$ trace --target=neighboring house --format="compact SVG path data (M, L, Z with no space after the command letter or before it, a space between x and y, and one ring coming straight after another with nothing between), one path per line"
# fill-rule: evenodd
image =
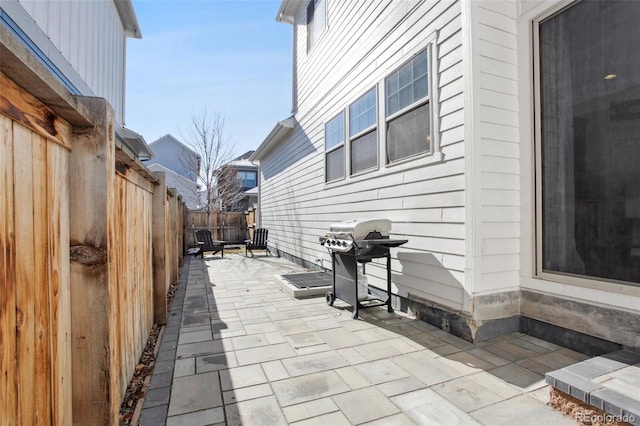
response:
M201 158L196 152L180 141L171 135L167 134L149 145L153 153L153 158L144 163L150 170L157 171L165 171L167 180L167 186L171 188L176 188L178 192L183 197L188 208L194 210L200 208L200 204L198 197L199 190L198 179L198 171L200 167Z
M249 190L258 186L258 180L257 176L258 166L250 162L249 159L254 152L253 150L252 150L245 153L226 164L237 170L237 177L238 183L242 192Z
M145 162L147 166L158 163L192 181L196 182L198 178L198 172L200 168L201 157L195 151L171 135L167 134L153 142L149 145L153 153L153 158Z
M142 136L124 127L125 119L126 44L129 37L142 38L132 0L95 1L87 2L2 0L0 7L0 25L8 29L73 95L105 98L113 108L117 124L116 136L130 151L141 159L151 158L151 153Z
M517 330L594 353L622 346L640 347L640 140L640 2L494 1L471 0L354 2L323 0L299 1L283 0L276 20L293 25L293 116L278 123L250 159L260 163L259 211L261 226L269 229L270 246L284 256L310 266L330 267L330 256L317 241L331 223L354 218L387 218L393 220L392 238L408 238L408 244L392 250L393 288L397 306L469 340L480 341ZM371 283L382 288L386 271L376 262L366 268Z
M165 173L166 179L166 186L169 188L175 188L182 197L184 202L189 210L198 210L200 207L200 202L198 198L198 187L197 183L181 175L159 163L148 165L148 169L155 172L161 172Z
M253 206L257 201L258 171L258 166L250 162L249 158L253 155L254 151L249 151L225 164L223 167L230 167L236 170L236 176L238 188L240 195L229 205L225 207L229 211L244 211Z

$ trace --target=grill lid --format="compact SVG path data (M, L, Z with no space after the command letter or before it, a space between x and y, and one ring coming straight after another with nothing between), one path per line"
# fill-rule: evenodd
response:
M336 237L342 237L359 240L360 239L365 239L369 233L378 232L383 237L388 237L391 229L391 221L387 219L354 219L332 224L331 223L329 232Z

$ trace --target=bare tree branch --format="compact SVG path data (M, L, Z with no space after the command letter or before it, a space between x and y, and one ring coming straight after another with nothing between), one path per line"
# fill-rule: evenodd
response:
M190 127L188 131L188 141L198 156L185 155L181 162L197 176L201 188L198 194L199 203L202 209L207 212L207 219L212 212L230 205L241 198L239 184L237 180L237 170L227 165L232 159L233 145L224 135L225 123L224 117L217 113L210 117L206 109L198 114L192 114Z

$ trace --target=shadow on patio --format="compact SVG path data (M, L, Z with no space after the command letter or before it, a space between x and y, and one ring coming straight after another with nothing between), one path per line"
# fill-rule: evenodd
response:
M576 424L546 405L549 392L544 382L544 373L576 362L587 357L569 350L519 333L479 344L472 344L421 321L411 319L401 313L388 314L383 307L362 311L359 320L351 319L350 308L339 300L330 308L323 298L294 299L275 282L274 275L303 272L303 268L277 257L246 258L241 254L222 258L190 259L187 282L178 289L183 293L182 303L177 296L161 347L175 350L174 366L157 362L150 392L163 388L163 399L150 404L145 401L141 424L241 424L245 425L300 424L514 424Z

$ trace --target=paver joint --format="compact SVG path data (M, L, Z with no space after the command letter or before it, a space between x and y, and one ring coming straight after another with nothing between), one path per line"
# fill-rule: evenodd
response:
M279 287L273 276L306 272L303 268L277 257L248 257L226 253L223 258L215 256L188 260L182 273L183 282L177 289L141 418L141 425L176 424L202 425L213 424L239 425L324 424L462 424L467 425L536 424L572 425L576 422L547 406L548 390L543 374L588 358L581 354L517 333L480 345L471 344L421 321L411 319L401 313L388 314L383 307L361 311L359 320L353 320L348 306L338 301L330 308L323 298L295 299Z

